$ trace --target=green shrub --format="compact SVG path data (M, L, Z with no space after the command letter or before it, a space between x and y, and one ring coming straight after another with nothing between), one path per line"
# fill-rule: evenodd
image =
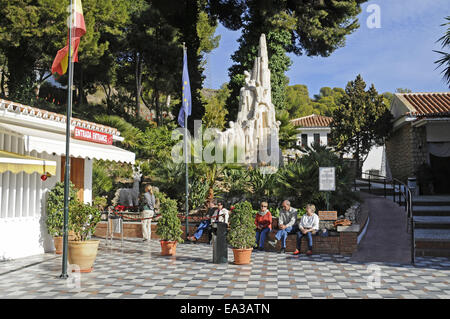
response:
M278 171L277 176L278 176L276 189L279 197L285 199L289 199L293 207L303 207L310 203L315 204L318 210L326 209L326 192L319 191L319 167L335 167L336 177L336 191L330 192L330 209L340 212L345 212L352 204L358 198L352 190L352 176L350 166L340 158L331 150L323 146L318 145L308 149L308 154L294 162L287 165Z
M46 213L46 224L48 232L51 236L63 236L64 230L64 182L59 182L49 191L48 195ZM70 181L69 188L69 203L77 202L77 190Z
M234 209L230 217L230 230L228 234L228 241L230 245L234 248L241 249L245 249L252 248L255 244L256 227L254 223L253 210L252 205L246 201L241 203L236 204Z
M160 200L160 207L161 217L157 223L157 229L156 234L160 237L162 241L176 241L182 244L183 240L181 237L182 232L181 227L181 222L178 216L177 202L167 197L163 193L159 192L157 196Z
M78 201L71 204L70 208L69 221L69 226L70 230L74 231L76 236L76 240L81 241L87 240L90 235L94 233L97 225L101 219L101 211L96 207Z

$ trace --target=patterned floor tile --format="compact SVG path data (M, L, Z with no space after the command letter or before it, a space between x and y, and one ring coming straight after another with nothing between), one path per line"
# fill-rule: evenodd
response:
M325 299L336 298L391 298L406 299L421 298L450 299L450 258L417 258L416 266L408 265L376 263L379 273L371 273L369 269L370 263L360 263L352 261L349 257L334 255L319 255L295 257L268 252L260 252L252 254L252 264L239 266L232 263L232 252L229 250L229 262L225 264L212 264L212 253L211 246L202 244L192 245L179 245L176 257L164 257L159 254L160 247L159 242L144 243L140 241L126 240L123 248L110 248L102 240L93 272L64 280L58 278L61 273L61 256L45 254L24 259L0 262L0 298L46 299L69 298L109 299L146 298L177 299L191 298L234 299L259 298L278 299L311 298ZM375 277L379 278L378 286L372 287L368 282Z

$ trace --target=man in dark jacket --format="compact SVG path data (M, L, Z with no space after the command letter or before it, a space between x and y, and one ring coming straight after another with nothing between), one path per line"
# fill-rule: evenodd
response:
M210 232L211 228L211 218L217 209L216 205L217 201L215 200L211 200L208 205L208 209L206 217L206 219L201 222L193 236L189 236L187 239L190 241L194 242L200 239L200 238L205 230L209 231L208 235L209 237L209 242L211 241L211 237L212 237Z

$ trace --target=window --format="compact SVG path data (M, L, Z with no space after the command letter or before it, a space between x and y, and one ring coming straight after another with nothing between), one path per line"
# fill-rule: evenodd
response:
M304 147L308 146L308 135L306 134L301 134L301 145Z
M318 133L314 134L314 144L320 144L320 134L316 134Z

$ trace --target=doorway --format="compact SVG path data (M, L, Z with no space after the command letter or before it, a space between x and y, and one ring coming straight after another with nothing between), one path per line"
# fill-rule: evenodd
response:
M441 157L430 154L430 165L432 169L434 178L434 190L436 194L450 194L450 157Z

